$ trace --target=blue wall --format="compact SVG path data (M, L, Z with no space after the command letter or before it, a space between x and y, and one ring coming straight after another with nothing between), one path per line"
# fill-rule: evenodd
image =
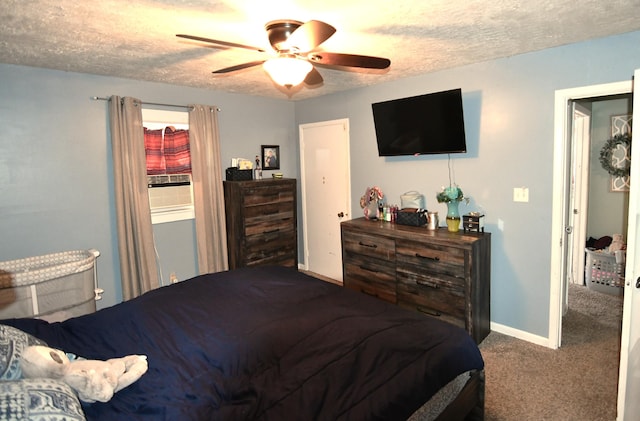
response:
M0 162L0 261L15 259L68 250L96 248L102 252L97 264L100 286L106 290L99 307L110 306L122 300L115 222L111 150L107 130L108 113L107 102L90 100L92 96L106 97L112 95L133 96L147 102L178 104L200 103L220 106L222 110L219 116L222 160L225 168L233 156L251 158L260 154L260 144L281 144L281 169L286 176L297 177L297 129L294 122L294 106L293 102L176 86L10 65L0 64ZM194 268L195 256L186 254L194 251L193 224L186 223L164 224L155 228L163 272L176 271L179 279L185 279Z
M347 117L350 121L352 209L359 209L359 197L367 186L379 185L393 202L399 202L399 195L410 190L418 190L426 195L428 209L445 213L446 207L435 200L435 195L448 181L447 156L433 156L378 158L371 107L374 102L457 88L462 88L468 153L451 155L456 182L473 201L467 206L461 204L460 211L483 210L486 214L487 230L492 233L492 266L491 311L492 322L546 338L549 326L552 164L553 156L554 92L560 89L631 80L634 68L640 68L640 32L627 34L481 63L298 102L296 106L296 124L302 124ZM513 187L529 187L529 203L513 202Z
M469 154L452 155L455 181L474 199L460 210L485 210L488 230L492 232L492 322L543 337L548 336L553 120L554 92L558 89L630 80L634 69L640 67L640 32L636 32L443 71L403 80L297 102L226 93L209 90L0 64L0 198L0 261L71 249L98 248L102 253L98 263L101 286L107 290L102 307L120 302L121 294L113 202L110 145L107 136L107 103L89 100L91 96L136 96L144 101L182 104L199 103L221 106L220 123L223 164L235 157L255 157L261 144L280 144L284 176L298 177L297 124L349 117L351 132L352 208L359 209L358 198L366 186L378 183L388 195L397 197L407 190L418 190L426 194L428 208L444 212L444 206L436 203L434 194L448 182L446 157L379 158L377 154L370 104L378 101L453 88L463 88ZM513 187L529 187L530 203L513 203ZM171 246L164 243L173 240L172 227L163 227L157 235L164 238L159 248L164 256ZM188 235L174 248L194 250ZM180 255L185 267L193 267L193 257Z

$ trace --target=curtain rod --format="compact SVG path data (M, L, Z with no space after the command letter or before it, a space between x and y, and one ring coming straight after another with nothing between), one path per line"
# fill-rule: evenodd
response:
M150 105L161 106L178 108L182 108L189 109L194 108L191 106L183 105L171 104L161 103L145 102L141 101L142 106L143 105ZM93 100L97 100L108 101L109 99L108 97L104 97L92 96L91 99ZM221 109L219 107L215 107L218 112L221 112Z

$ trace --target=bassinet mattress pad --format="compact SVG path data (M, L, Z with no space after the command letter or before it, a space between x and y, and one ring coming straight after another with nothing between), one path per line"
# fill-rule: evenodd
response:
M131 354L148 355L149 370L140 380L115 395L110 402L83 405L88 420L273 420L296 419L357 420L405 420L443 386L463 372L483 369L482 357L471 337L460 328L308 276L289 268L267 267L244 269L205 275L157 289L134 299L97 312L58 323L32 319L14 319L0 322L17 327L47 342L50 346L88 358L105 359Z

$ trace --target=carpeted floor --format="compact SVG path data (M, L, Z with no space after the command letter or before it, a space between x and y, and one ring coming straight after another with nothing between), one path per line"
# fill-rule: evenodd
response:
M479 345L485 361L486 386L485 421L614 421L616 417L616 407L622 309L622 298L600 293L577 285L569 285L569 309L563 320L562 348L554 350L493 332Z

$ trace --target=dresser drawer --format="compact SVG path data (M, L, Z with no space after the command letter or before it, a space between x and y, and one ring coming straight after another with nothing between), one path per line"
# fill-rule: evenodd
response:
M388 261L393 266L395 266L395 251L396 245L393 239L357 232L343 231L342 236L343 256L349 256L360 255Z
M351 279L344 282L344 287L351 289L364 294L369 295L393 304L397 303L395 289L393 285L386 284L375 282L368 280L364 281L356 279Z
M397 305L403 308L421 313L449 323L462 328L469 330L465 322L465 315L457 315L442 309L439 307L440 302L432 301L425 302L415 297L403 295L398 295Z
M282 226L277 229L271 229L261 233L252 235L245 236L244 241L244 248L249 252L254 249L262 249L266 251L272 251L281 247L295 247L296 240L295 236L296 234L289 224L289 226Z
M465 295L466 284L465 279L438 274L433 274L410 265L407 265L396 268L398 287L419 291L429 291L433 290L442 291L449 294L458 295L464 297Z
M396 280L394 268L391 268L383 262L363 262L357 259L348 259L343 262L343 285L348 288L379 298L392 303L396 303Z
M245 189L243 197L243 205L247 207L266 204L284 202L288 202L293 203L295 192L289 185L263 185L261 186L249 187Z
M246 236L278 235L278 233L287 232L292 232L294 229L293 225L294 221L293 215L288 218L287 219L286 214L278 214L278 217L274 216L273 219L257 218L245 219L244 234Z
M273 265L297 268L297 251L289 249L281 248L274 251L266 250L255 250L247 251L243 265L248 267L252 266Z
M467 253L464 249L423 242L411 241L398 241L396 247L396 258L398 266L409 265L415 268L420 272L426 272L434 274L454 277L464 279L467 275Z
M418 273L414 271L415 266L408 265L397 268L397 295L398 305L441 319L465 328L466 301L465 296L465 284L464 279L443 275L432 276L427 272Z
M293 212L295 211L294 202L286 201L284 202L276 202L265 204L255 205L245 208L244 215L244 219L252 221L270 221L278 219L289 218L293 217Z

